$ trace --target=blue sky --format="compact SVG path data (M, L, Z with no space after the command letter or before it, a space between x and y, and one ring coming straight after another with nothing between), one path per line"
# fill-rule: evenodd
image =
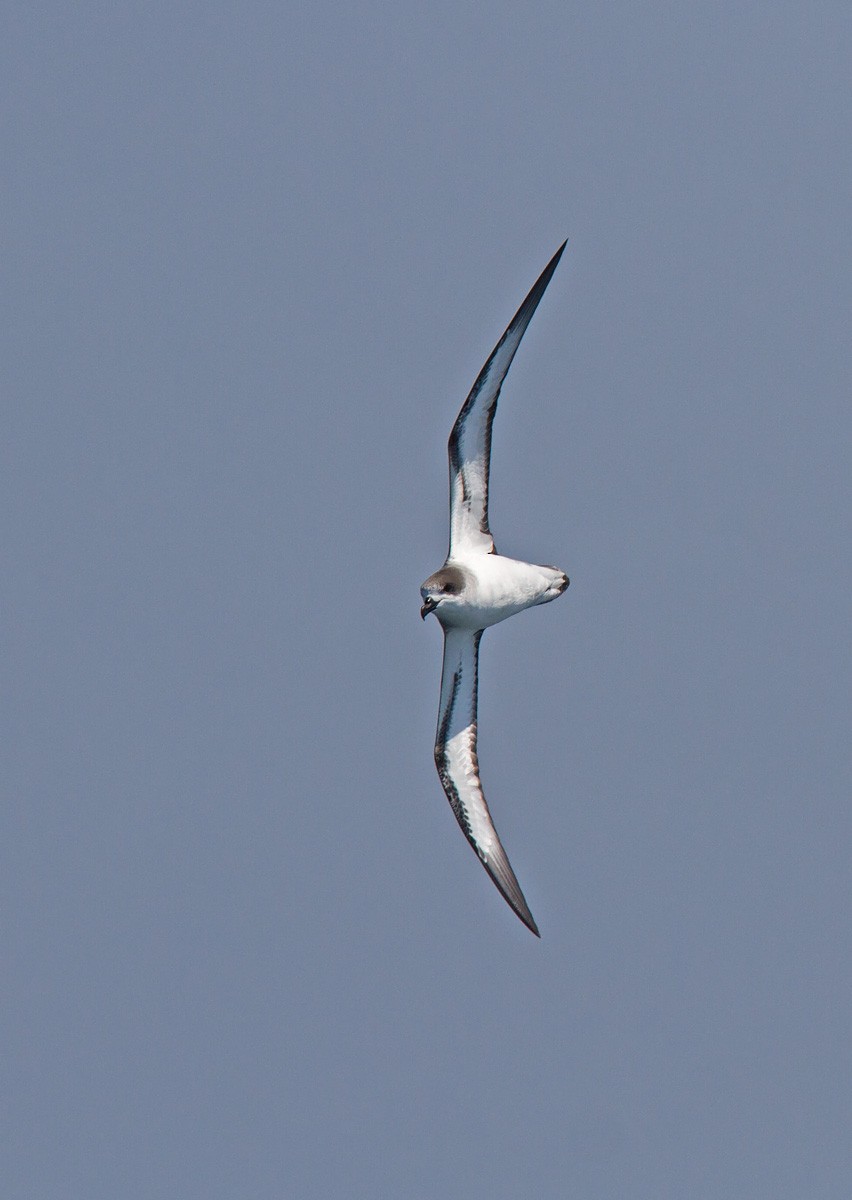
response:
M17 5L4 17L3 466L4 1001L7 1195L32 1200L339 1196L815 1200L845 1194L850 1176L850 560L849 5L839 4L266 5ZM570 244L510 372L495 425L491 518L501 552L565 567L573 583L565 599L487 632L481 650L480 757L488 801L543 937L533 939L501 900L458 831L431 762L440 666L440 630L419 621L419 583L443 561L447 535L446 435L472 380L532 282L565 236Z

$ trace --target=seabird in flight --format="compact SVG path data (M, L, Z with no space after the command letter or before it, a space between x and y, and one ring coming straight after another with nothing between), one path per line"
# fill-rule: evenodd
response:
M421 618L433 612L444 630L444 649L438 723L434 753L439 777L460 826L491 878L514 911L536 936L540 934L493 824L482 789L477 754L477 697L479 644L485 629L525 609L549 602L561 595L570 584L567 575L557 568L530 564L498 555L488 524L488 492L492 424L501 387L523 336L563 253L564 242L534 285L482 369L455 422L449 440L450 494L450 546L445 564L421 585Z

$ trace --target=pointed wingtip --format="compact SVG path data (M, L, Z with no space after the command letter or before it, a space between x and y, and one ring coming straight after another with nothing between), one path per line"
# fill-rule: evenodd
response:
M490 877L508 904L523 923L539 939L541 934L526 901L516 877L502 846L498 841L496 847L486 856L477 848L477 854Z
M520 914L518 914L520 918L526 926L535 936L541 940L541 935L537 925L528 909L527 911L528 919L527 919Z
M511 336L520 326L522 330L520 336L522 336L554 274L567 243L567 238L552 257L530 290L485 366L473 390L473 395L483 375L489 368L494 357L507 338Z
M560 245L547 266L555 269L570 239L566 238L561 245Z
M521 911L517 908L513 909L524 924L537 938L541 939L541 935L538 927L528 907L525 906L525 911Z

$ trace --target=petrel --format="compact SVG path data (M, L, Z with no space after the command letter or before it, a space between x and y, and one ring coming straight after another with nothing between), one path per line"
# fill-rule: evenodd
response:
M556 568L531 564L498 555L488 523L488 493L492 425L501 387L523 336L564 252L564 242L537 280L482 369L453 426L448 445L450 480L450 543L446 563L421 585L421 618L433 612L444 630L444 648L439 710L434 756L440 780L459 825L501 894L534 935L541 936L491 819L481 784L477 752L478 653L483 630L527 608L551 602L563 593L570 583L566 573Z

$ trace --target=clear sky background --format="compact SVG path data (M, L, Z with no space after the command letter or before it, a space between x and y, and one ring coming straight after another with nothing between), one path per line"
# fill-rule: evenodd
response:
M330 1197L837 1200L852 1188L852 818L850 814L850 66L852 10L847 2L519 4L35 3L7 5L2 22L2 506L4 1195L15 1200L326 1200ZM440 668L440 629L419 619L419 583L444 560L447 537L446 436L469 385L529 287L565 236L570 244L511 370L495 425L491 521L502 552L565 567L573 583L565 598L491 630L482 641L480 759L494 816L543 936L535 940L501 900L456 827L431 761Z

